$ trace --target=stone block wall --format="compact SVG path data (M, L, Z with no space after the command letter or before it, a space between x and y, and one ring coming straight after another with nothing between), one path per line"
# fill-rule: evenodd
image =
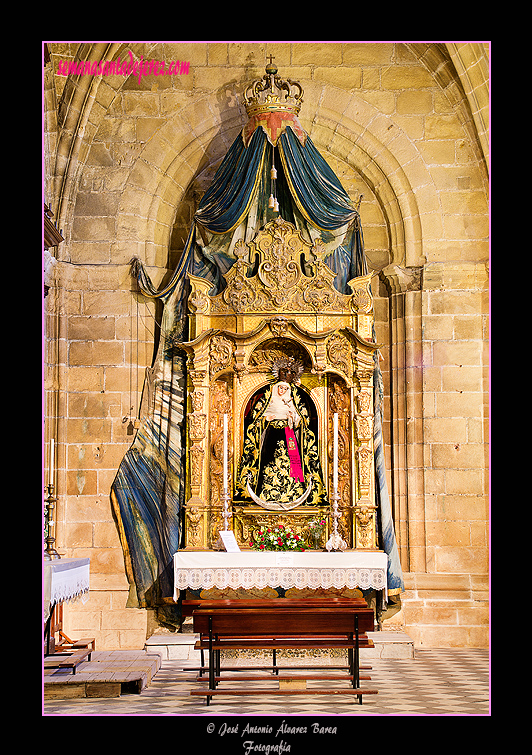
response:
M51 251L55 262L45 282L51 287L45 301L45 442L54 437L58 445L57 545L62 554L91 558L91 591L88 603L66 606L66 634L96 636L100 648L138 648L154 629L152 613L129 607L124 560L109 500L110 485L132 437L127 429L137 417L145 370L152 363L160 314L152 302L134 294L128 266L134 256L142 259L157 286L175 267L198 202L222 157L246 121L241 95L248 82L263 75L267 55L273 55L281 76L302 82L305 93L300 119L316 145L360 207L369 264L376 275L373 288L385 387L385 438L389 482L406 585L402 611L389 622L403 628L421 645L483 647L487 643L488 505L488 275L489 241L487 180L488 46L481 43L103 43L50 43L51 61L45 68L45 195L66 241ZM59 61L127 59L130 52L136 60L188 61L188 73L171 76L115 76L58 75Z

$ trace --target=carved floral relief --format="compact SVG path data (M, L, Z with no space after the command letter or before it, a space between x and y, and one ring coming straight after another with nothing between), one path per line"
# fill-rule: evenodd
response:
M339 522L339 529L341 536L351 545L351 539L349 535L351 514L350 510L352 493L351 478L351 408L350 391L346 383L340 378L335 376L330 379L328 392L329 414L328 422L329 430L328 434L329 478L329 489L332 490L333 462L334 451L333 444L333 420L334 414L338 414L338 484L339 504L341 515Z
M234 342L223 336L215 336L210 343L209 355L210 359L210 373L211 377L219 372L232 366L235 349Z
M211 387L210 410L209 445L210 456L209 464L211 499L211 506L221 506L223 490L223 454L224 450L223 421L224 414L232 415L232 403L229 384L224 378L213 382ZM228 437L229 459L231 459L232 442L231 423L229 421L229 433Z

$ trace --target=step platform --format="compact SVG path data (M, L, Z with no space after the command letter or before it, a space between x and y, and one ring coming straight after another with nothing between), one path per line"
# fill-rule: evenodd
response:
M378 632L367 632L368 638L374 642L374 648L361 648L360 653L360 661L370 661L378 658L387 659L409 659L414 658L414 642L406 633L398 631L382 631ZM197 661L200 657L200 652L194 649L194 645L199 635L186 631L182 633L167 633L155 634L145 642L145 651L153 653L158 653L163 660L170 660ZM343 651L317 651L313 654L305 653L290 653L286 651L279 651L278 656L280 660L283 656L283 652L290 656L290 662L303 664L318 665L322 662L326 665L332 665L338 662L337 656ZM262 660L267 655L256 652L244 658L244 653L240 651L235 658L231 658L231 663L246 665L253 657L257 660Z
M124 694L139 694L150 685L152 679L161 666L161 656L158 652L119 650L112 651L92 651L90 660L84 660L76 666L76 673L72 673L72 669L67 667L47 668L45 658L44 671L44 699L101 698L119 697Z

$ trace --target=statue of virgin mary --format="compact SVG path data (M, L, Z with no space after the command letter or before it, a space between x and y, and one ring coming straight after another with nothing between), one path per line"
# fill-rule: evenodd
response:
M289 510L300 505L328 505L319 456L316 435L311 427L310 416L301 390L295 385L300 371L296 363L286 364L274 367L275 382L265 390L252 409L245 436L236 482L238 500L253 502L268 510Z

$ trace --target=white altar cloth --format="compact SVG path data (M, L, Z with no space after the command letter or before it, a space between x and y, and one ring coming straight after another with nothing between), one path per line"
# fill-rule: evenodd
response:
M88 593L90 584L90 558L62 558L55 560L43 562L43 594L44 614L46 619L55 604L72 600L84 596Z
M179 551L174 556L174 600L178 600L180 590L190 589L229 588L242 588L247 589L273 587L306 589L351 588L386 590L388 555L384 552L346 551L342 552L268 552L246 551L231 553L215 551Z

